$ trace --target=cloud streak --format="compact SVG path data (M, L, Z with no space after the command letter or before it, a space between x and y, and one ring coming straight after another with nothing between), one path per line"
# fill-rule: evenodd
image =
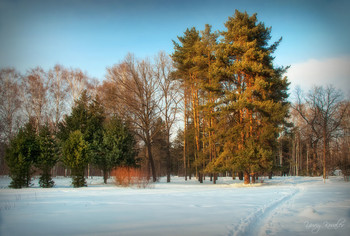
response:
M346 96L350 96L350 56L346 56L342 57L321 59L310 59L304 62L300 63L292 64L290 68L287 73L288 78L291 83L290 89L293 91L296 86L300 86L303 90L307 91L314 86L321 86L332 85L336 88L342 90Z

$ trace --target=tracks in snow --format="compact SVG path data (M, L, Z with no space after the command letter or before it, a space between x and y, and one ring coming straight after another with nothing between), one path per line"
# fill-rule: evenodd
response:
M300 189L293 186L289 192L281 197L273 200L272 201L257 209L245 218L241 218L240 222L229 231L229 236L258 235L266 235L268 232L262 232L264 229L264 224L266 224L271 216L281 207L291 201L296 194L299 193Z

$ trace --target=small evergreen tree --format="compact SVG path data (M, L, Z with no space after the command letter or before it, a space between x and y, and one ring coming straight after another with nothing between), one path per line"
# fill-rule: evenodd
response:
M58 158L58 147L52 133L49 128L47 124L40 129L38 140L40 149L40 154L36 160L35 165L38 169L39 168L42 172L39 182L40 186L44 188L49 188L54 186L54 181L52 180L50 171L54 167L57 162Z
M135 166L135 157L136 153L134 149L135 141L133 136L127 126L115 115L111 120L104 124L104 128L102 133L97 132L94 136L94 140L91 146L91 152L93 163L97 166L103 171L104 175L104 183L107 183L108 173L114 168L118 166Z
M12 180L9 187L14 188L30 187L31 175L32 174L31 169L32 165L36 160L40 154L40 148L37 136L32 122L28 122L25 127L20 129L17 135L10 141L9 145L6 150L5 159L10 170L10 176Z
M64 142L63 149L63 162L67 167L71 168L72 178L72 183L74 187L82 187L86 186L86 182L84 176L84 171L89 162L88 153L88 143L84 140L83 135L79 129L75 131L70 133L69 138Z

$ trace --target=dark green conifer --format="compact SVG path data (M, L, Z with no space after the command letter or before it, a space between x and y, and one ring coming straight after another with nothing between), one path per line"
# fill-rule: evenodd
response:
M135 144L135 141L133 136L126 124L122 122L122 120L116 116L115 116L105 123L102 133L96 133L93 141L91 145L91 151L92 159L93 163L103 171L104 175L104 183L107 183L108 173L114 168L118 166L135 166L135 157L136 153L134 148Z
M33 122L29 121L25 127L20 129L17 135L10 141L9 145L6 150L5 160L10 170L10 176L12 180L9 187L16 188L29 187L31 182L32 168L33 163L35 163L40 154L40 148L38 140Z
M35 166L42 171L39 181L40 186L44 188L49 188L54 186L54 181L52 180L51 173L50 173L52 168L54 167L58 160L58 146L55 139L47 123L45 126L41 127L38 138L40 149L40 154L36 160L35 162Z
M71 169L72 183L74 187L82 187L86 186L86 183L84 175L84 171L87 166L89 162L88 149L88 143L84 140L83 135L79 129L75 131L70 133L68 139L64 142L63 147L63 158L62 160L65 165Z

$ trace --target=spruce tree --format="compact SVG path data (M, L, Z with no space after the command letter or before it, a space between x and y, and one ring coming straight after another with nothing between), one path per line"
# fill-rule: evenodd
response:
M10 176L12 180L9 187L16 188L29 187L31 182L32 166L36 161L40 154L40 148L37 135L36 136L35 128L32 121L31 121L26 124L24 128L21 128L16 136L10 141L9 145L6 150L5 159L8 166L10 170Z
M88 143L84 140L83 135L79 129L75 131L70 133L68 139L64 142L63 147L63 158L62 160L65 165L71 169L72 177L72 183L74 187L82 187L86 186L86 183L84 175L84 171L87 166L89 162L88 149Z
M40 150L40 154L36 160L35 162L35 166L42 171L39 181L40 186L44 188L49 188L54 186L54 181L52 180L50 171L54 167L58 160L58 146L55 139L47 123L45 126L41 127L38 138Z
M114 168L118 166L135 166L135 157L136 153L134 148L135 144L135 141L133 136L126 124L125 125L119 117L115 116L109 120L104 125L102 133L96 133L93 141L90 147L90 153L92 158L92 162L103 171L104 181L105 185L107 183L108 173Z

